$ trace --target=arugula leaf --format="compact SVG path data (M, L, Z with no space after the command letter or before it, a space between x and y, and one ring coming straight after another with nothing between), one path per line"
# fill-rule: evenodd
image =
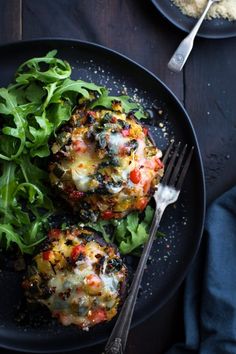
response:
M0 194L0 207L7 212L10 206L13 199L12 196L14 193L16 186L17 188L17 183L15 179L15 172L17 165L14 163L8 163L4 161L1 166L2 170L2 174L0 178L0 187L1 185Z
M54 83L51 83L46 86L45 85L45 89L47 92L47 96L43 104L43 109L44 109L48 106L52 99L54 93L57 88L57 84L59 83L56 82L52 82Z
M101 233L106 242L114 242L117 244L120 251L123 255L131 253L135 254L140 247L147 241L148 237L148 232L151 225L152 219L154 214L154 210L151 206L147 206L145 210L144 215L134 212L130 214L125 218L120 220L99 220L96 224L90 223L86 223L86 225L97 231ZM112 226L113 232L108 231ZM159 236L159 231L156 235Z
M44 96L45 96L45 91L40 85L35 82L33 82L25 89L24 96L22 95L24 97L30 102L34 103L41 104L42 101ZM19 90L18 89L16 93L18 97L18 94Z
M135 231L136 231L137 228L139 223L139 216L137 212L134 212L130 214L127 217L127 228L130 232Z
M3 161L1 166L2 170L2 174L0 178L0 241L7 249L11 243L16 243L22 252L31 253L35 244L36 243L43 239L44 236L40 233L39 226L41 227L42 219L46 216L41 213L42 208L46 209L46 215L50 214L52 210L52 204L48 203L47 199L44 195L42 190L33 183L26 182L18 183L24 178L27 180L33 180L36 171L28 166L27 167L27 173L21 174L20 172L23 166L19 166L17 162L12 162ZM32 240L32 227L36 225L38 231ZM23 208L22 210L21 200L25 200ZM24 160L21 161L24 166ZM40 186L40 182L36 183Z
M60 87L56 90L55 91L51 99L51 102L54 103L58 102L61 98L63 94L70 92L76 92L77 94L81 94L84 98L89 99L90 95L89 91L95 91L100 94L102 93L101 89L103 88L98 86L93 83L88 83L81 80L79 80L75 81L70 79L66 79L61 87Z
M133 112L136 118L139 119L143 119L147 118L147 117L141 105L132 101L130 97L125 95L116 97L117 96L109 96L107 90L103 90L103 94L96 100L92 102L90 106L92 109L96 107L104 107L108 109L111 109L114 101L118 101L121 102L122 107L125 113Z
M118 244L119 245L123 240L127 232L127 218L125 218L119 221L118 220L118 224L115 229L114 234L114 238Z
M144 220L140 222L138 213L136 212L135 212L131 214L127 217L127 227L128 233L126 232L123 237L121 242L119 246L119 248L122 254L127 254L138 248L138 247L142 245L147 241L148 237L148 231L147 231L153 217L154 211L150 206L146 207ZM128 217L132 214L132 218Z
M0 224L0 240L2 244L5 240L6 245L6 249L9 248L10 244L12 243L16 243L20 249L24 252L29 253L27 252L27 248L24 244L21 237L20 237L18 233L15 232L13 226L9 224Z
M31 135L31 142L26 142L26 146L30 148L30 153L32 157L37 156L42 157L49 156L50 152L48 144L48 138L51 134L53 130L53 124L46 118L46 114L47 113L43 112L42 116L35 116L34 118L37 123L37 127L29 126L29 131Z
M58 51L54 50L50 52L44 57L38 58L33 58L23 63L18 69L16 73L16 82L23 84L28 84L32 81L38 80L45 84L55 82L66 79L66 78L70 77L71 73L71 67L67 62L60 59L54 58Z
M70 102L67 100L62 101L57 103L58 104L50 104L50 106L47 110L47 116L49 117L50 121L53 125L53 131L55 134L55 132L60 125L66 121L68 121L70 117L72 112L72 108Z
M105 241L109 243L109 242L113 242L113 238L107 233L106 226L110 225L109 224L108 222L104 220L101 220L97 222L99 223L94 224L92 223L86 223L86 226L90 227L96 231L101 233Z
M0 92L0 97L1 101L0 106L0 113L11 117L13 120L13 122L11 118L10 124L12 124L8 126L6 124L2 130L5 135L9 135L14 137L15 138L19 139L20 143L18 147L16 152L10 157L1 155L0 157L3 159L7 160L16 158L18 156L22 153L24 146L26 138L25 133L26 126L26 122L23 119L21 113L20 115L20 110L17 104L15 96L10 93L7 89L1 87ZM13 128L12 123L14 123L15 127L14 126Z
M37 204L35 205L39 206L43 206L43 194L41 190L35 185L31 183L26 182L18 185L14 192L14 196L15 198L19 195L24 196L28 194L28 201L32 204L36 202Z

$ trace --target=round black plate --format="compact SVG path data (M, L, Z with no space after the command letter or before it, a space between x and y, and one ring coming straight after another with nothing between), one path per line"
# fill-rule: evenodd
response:
M186 32L190 32L197 20L191 17L185 15L181 12L179 8L172 3L171 0L151 0L153 4L165 18L166 18L174 25L180 29ZM213 19L211 20L205 20L202 25L198 33L199 38L200 37L216 39L223 38L227 38L236 36L236 21L230 21L222 19Z
M19 64L29 58L46 54L49 50L58 49L58 56L69 61L73 69L73 77L91 81L111 88L114 94L119 94L124 90L136 99L140 100L147 108L152 106L153 101L158 107L153 118L149 120L150 130L158 146L165 150L171 139L195 146L194 157L180 197L177 204L167 210L163 218L161 229L164 235L155 242L149 263L145 273L133 320L133 325L139 323L148 317L166 302L182 282L198 248L201 236L204 219L205 207L205 193L203 172L200 154L195 134L189 117L177 99L159 79L139 65L117 53L97 45L71 40L47 39L11 44L0 47L0 67L1 73L0 86L7 85L12 79L15 71ZM114 322L96 327L87 332L81 331L74 327L64 327L50 319L38 325L24 324L16 324L14 320L15 309L21 298L20 284L22 275L9 271L2 271L0 275L0 343L2 347L33 352L56 352L89 346L102 341L108 337Z

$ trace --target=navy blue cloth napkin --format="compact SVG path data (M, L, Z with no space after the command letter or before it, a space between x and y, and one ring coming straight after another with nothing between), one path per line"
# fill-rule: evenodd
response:
M205 230L200 250L195 260L187 277L185 285L184 306L184 315L185 343L178 343L165 354L183 354L187 353L210 354L236 354L236 186L219 198L209 207L206 217Z

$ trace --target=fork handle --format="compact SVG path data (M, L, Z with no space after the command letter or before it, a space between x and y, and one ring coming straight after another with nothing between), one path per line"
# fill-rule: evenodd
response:
M137 268L130 288L129 293L123 305L114 327L106 345L105 350L105 354L123 354L125 350L128 335L137 297L142 278L144 271L152 246L162 216L164 211L164 208L157 207L153 218L151 226L148 240L144 247L139 263Z
M194 40L201 25L207 13L211 6L214 2L213 0L209 0L204 11L199 19L189 34L185 37L176 50L170 60L168 64L168 68L173 71L175 72L179 72L181 71L189 56L193 47Z

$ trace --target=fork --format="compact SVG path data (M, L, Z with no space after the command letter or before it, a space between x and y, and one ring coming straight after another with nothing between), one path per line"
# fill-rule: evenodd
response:
M201 25L206 15L210 8L213 4L218 2L222 0L208 0L208 2L201 16L191 31L182 41L174 53L170 60L168 64L168 68L173 71L175 72L179 72L181 71L189 56L193 47L194 40Z
M127 340L135 305L144 270L148 258L152 247L152 245L164 211L168 205L172 204L177 201L182 185L190 164L194 148L192 147L186 158L187 145L185 145L180 154L179 152L181 143L176 146L172 153L173 143L171 143L168 148L163 158L163 163L166 167L164 175L154 195L154 198L156 205L154 216L150 229L148 241L145 245L136 271L127 297L123 305L115 325L109 338L105 348L105 354L123 354L125 350ZM183 162L185 157L185 162Z

